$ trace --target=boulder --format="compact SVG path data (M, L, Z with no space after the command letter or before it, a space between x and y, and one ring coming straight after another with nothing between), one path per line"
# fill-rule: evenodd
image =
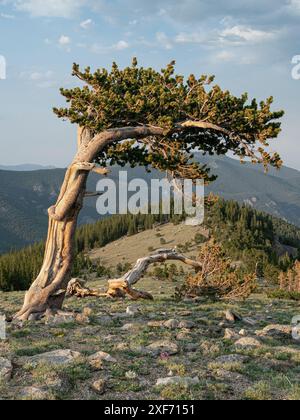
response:
M291 340L292 338L292 326L290 325L281 325L271 324L273 325L269 325L262 330L261 331L257 331L256 334L257 336L274 338L280 340Z
M236 347L245 348L257 348L262 346L262 344L258 339L250 337L242 337L244 338L240 338L235 344Z
M167 340L161 340L153 343L146 347L147 351L154 354L154 355L158 355L162 353L166 353L170 355L173 355L178 353L179 352L179 348L176 342L172 342Z
M30 365L37 365L41 363L44 363L49 365L60 366L67 365L72 363L82 355L78 352L77 352L70 350L56 350L54 351L45 353L26 358L26 363Z

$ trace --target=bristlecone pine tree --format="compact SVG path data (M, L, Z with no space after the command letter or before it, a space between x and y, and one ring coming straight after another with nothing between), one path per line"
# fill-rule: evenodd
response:
M281 272L279 276L279 278L280 290L293 293L293 292L300 293L300 261L296 261L293 267L286 272Z
M43 265L39 274L26 295L23 307L15 317L25 321L32 313L34 317L47 311L61 309L70 276L74 253L74 236L78 217L86 192L86 182L90 172L94 171L102 175L107 173L106 166L116 164L123 166L127 164L144 166L148 170L152 168L167 172L175 178L202 179L206 182L215 180L208 167L192 160L193 152L198 150L204 153L223 155L230 151L242 160L249 158L255 163L280 167L282 163L279 155L268 153L268 140L278 137L281 125L278 120L284 115L283 111L271 112L272 98L258 104L256 100L248 101L247 93L238 98L213 83L214 77L202 76L198 78L192 75L186 78L174 73L174 61L159 72L151 68L139 67L135 58L131 66L122 70L114 63L110 72L102 68L93 73L89 67L82 72L76 63L73 67L73 74L84 86L72 89L61 89L61 93L66 99L69 107L53 110L57 116L78 126L78 150L68 169L56 204L49 209L49 228Z
M201 247L199 252L198 261L201 266L195 275L188 276L183 286L176 291L176 297L180 299L185 296L193 297L200 296L209 297L213 299L221 299L225 300L232 299L246 299L254 292L257 287L257 278L256 274L245 275L241 280L239 274L229 258L225 254L223 247L212 238L211 240L206 243Z

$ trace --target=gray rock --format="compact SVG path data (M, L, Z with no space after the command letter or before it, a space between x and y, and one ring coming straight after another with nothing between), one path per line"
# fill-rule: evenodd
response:
M128 306L126 310L126 314L130 316L134 316L138 315L141 311L139 307L135 305L130 305L132 306Z
M91 355L88 359L89 362L93 364L97 362L98 361L102 363L104 360L104 362L115 363L117 362L117 360L107 353L102 351L100 351L95 354Z
M164 322L166 321L149 321L147 324L148 327L153 328L160 328L164 326Z
M12 375L13 367L11 363L8 359L0 357L0 380L6 380L4 381L10 380Z
M230 329L226 328L228 329L225 329L225 331L224 338L230 340L235 340L239 339L239 336L234 330Z
M258 339L250 337L242 337L244 338L240 338L235 344L236 347L247 348L257 348L262 346L262 344Z
M247 324L245 325L253 326L257 325L257 321L251 318L247 317L245 318L243 318L243 323Z
M189 377L184 377L174 376L176 377L159 378L156 383L157 388L158 387L162 386L175 385L182 385L188 387L194 386L199 384L200 382L199 378L197 377L193 378Z
M292 338L292 326L290 325L279 325L273 324L266 327L262 330L256 332L256 335L263 337L269 337L274 338L280 340L291 340Z
M236 321L241 321L242 319L242 317L238 314L230 310L227 310L225 313L225 317L226 321L233 323L238 322Z
M184 320L186 321L181 321L179 324L178 328L183 329L192 329L196 327L196 324L192 321Z
M106 389L106 381L105 379L101 379L94 382L93 382L92 386L92 390L99 394L99 395L103 395L105 393Z
M146 350L153 354L158 355L161 353L167 353L170 355L178 354L179 350L177 343L166 340L161 340L153 343L146 347Z
M243 363L249 359L245 356L237 354L232 354L230 355L226 355L219 357L215 360L216 363L221 364L226 364L239 363Z
M128 323L126 324L124 324L121 328L122 331L132 331L137 329L141 327L141 325L140 324Z
M33 387L27 387L21 390L19 397L24 400L49 400L50 398L50 396L48 392L42 388L35 387L31 386Z
M169 320L165 322L164 322L163 326L166 328L173 330L177 329L179 326L179 321L175 319L171 319Z
M45 325L51 325L49 326L54 325L52 326L63 324L74 323L76 319L76 314L69 312L63 313L65 312L60 312L55 315L51 315L46 317Z
M36 365L42 363L43 363L56 366L60 366L67 365L72 363L82 355L78 352L77 352L70 350L56 350L54 351L45 353L26 358L25 360L27 364L32 365Z

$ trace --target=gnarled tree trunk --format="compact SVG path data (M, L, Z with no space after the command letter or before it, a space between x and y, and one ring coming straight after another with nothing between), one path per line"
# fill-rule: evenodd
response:
M37 317L42 314L47 310L54 310L61 309L65 294L65 290L71 275L72 266L74 255L74 240L78 217L79 213L82 208L88 174L88 172L84 171L76 164L72 164L68 169L66 173L65 178L57 204L49 209L49 221L48 234L43 265L38 276L25 296L24 304L21 310L15 317L22 320L28 319L30 315Z

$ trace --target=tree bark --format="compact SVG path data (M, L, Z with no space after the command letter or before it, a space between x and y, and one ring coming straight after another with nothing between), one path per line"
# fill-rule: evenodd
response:
M144 276L144 275L150 265L157 263L161 263L172 260L173 261L179 261L194 268L196 272L202 268L202 264L176 252L176 250L166 249L165 250L157 251L152 255L139 259L133 268L122 277L118 279L108 280L108 289L106 293L103 293L97 290L92 290L86 287L84 281L79 279L73 279L69 282L66 295L71 296L81 297L81 298L90 296L101 297L119 298L128 295L132 300L145 299L153 299L153 297L150 293L137 290L132 287Z
M47 238L43 265L38 276L25 296L24 304L21 310L16 314L15 318L22 320L27 320L31 315L36 318L43 314L46 310L55 311L61 309L65 295L65 290L71 277L71 273L74 256L74 240L78 217L80 211L82 207L88 173L79 169L76 164L72 164L67 170L61 192L56 205L48 209L49 217L48 234Z

